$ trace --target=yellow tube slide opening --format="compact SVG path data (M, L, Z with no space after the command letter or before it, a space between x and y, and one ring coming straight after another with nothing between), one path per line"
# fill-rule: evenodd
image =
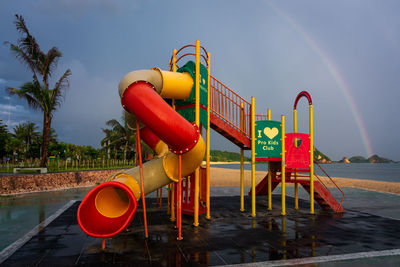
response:
M122 216L128 210L130 202L127 194L123 189L112 187L114 186L110 186L104 188L100 190L95 199L95 205L97 210L104 216L110 218L116 218Z

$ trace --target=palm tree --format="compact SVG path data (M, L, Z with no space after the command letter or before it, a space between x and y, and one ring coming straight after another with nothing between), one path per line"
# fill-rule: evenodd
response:
M16 56L16 58L26 65L33 75L33 81L25 83L19 88L7 88L9 95L16 95L26 100L29 106L43 112L43 133L42 156L40 166L45 167L47 163L49 139L52 119L54 111L61 105L63 98L63 92L69 85L68 77L72 74L68 68L56 83L52 89L50 89L49 80L55 69L59 59L62 55L60 51L55 47L52 48L46 53L40 50L39 46L35 39L30 33L21 14L16 16L15 24L17 30L24 36L18 40L16 45L6 41L10 48L11 52Z
M109 129L102 129L102 130L106 135L106 137L101 140L101 145L104 149L105 152L107 156L107 159L110 159L111 147L112 149L111 145L113 136L113 131Z
M39 134L36 130L39 128L32 122L28 122L18 125L13 129L14 133L14 137L20 141L23 145L24 146L25 158L28 153L30 148L33 143L37 143L39 140Z
M2 161L5 156L9 153L9 145L11 141L11 137L12 137L8 130L6 125L3 124L1 118L0 121L0 161Z
M127 126L125 122L123 126L118 120L114 119L112 119L108 121L107 120L106 125L112 128L112 132L110 133L109 134L110 145L115 147L115 151L120 148L123 148L124 154L124 159L127 159L127 156L130 152L130 148L131 142L130 138L131 134L131 131ZM103 129L107 136L107 134L105 130L107 129Z
M101 141L101 145L104 149L107 154L108 158L110 158L110 153L112 149L114 152L114 157L116 160L118 150L122 149L123 151L124 159L127 160L132 150L132 146L136 143L134 133L136 131L129 127L128 123L130 119L128 114L124 111L121 118L124 123L121 123L115 119L108 120L106 123L107 126L111 127L111 129L101 129L107 135ZM132 122L129 123L132 124Z

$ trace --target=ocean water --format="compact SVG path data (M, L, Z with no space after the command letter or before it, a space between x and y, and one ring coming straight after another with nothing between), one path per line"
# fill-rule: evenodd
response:
M344 164L336 163L334 164L320 164L321 167L326 171L329 176L334 177L340 177L358 179L362 179L382 181L395 182L400 182L400 164L390 163L381 163L377 164L365 163L356 163ZM220 164L216 165L212 165L211 167L236 169L240 169L240 164ZM256 163L256 171L267 171L267 163ZM314 168L317 175L325 176L316 164ZM245 164L245 170L251 170L251 164Z

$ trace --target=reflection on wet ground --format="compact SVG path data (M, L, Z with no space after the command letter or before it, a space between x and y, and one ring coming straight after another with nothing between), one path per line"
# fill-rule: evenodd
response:
M0 196L0 251L21 237L54 213L63 206L70 200L77 199L82 199L91 188L77 188L73 189L35 193L22 194L10 196Z
M192 227L193 217L183 216L183 241L176 241L177 233L173 223L169 219L166 206L159 208L153 199L147 199L149 230L149 239L144 238L142 218L140 207L128 232L124 232L112 239L107 239L105 251L101 251L101 240L86 236L79 227L76 220L76 213L79 203L76 203L9 258L4 264L8 266L17 265L37 265L41 266L54 265L68 266L76 264L99 265L114 264L140 266L171 266L216 265L233 264L343 254L400 248L400 221L351 210L342 215L337 215L317 209L316 214L312 216L308 213L309 207L307 201L301 200L299 212L289 208L285 217L280 215L280 195L273 195L273 211L267 211L267 204L264 197L257 197L257 216L254 220L248 212L242 213L238 210L240 201L238 196L212 197L211 202L211 221L201 217L199 227ZM293 198L287 197L287 207L293 207ZM244 203L250 204L248 197ZM250 211L250 205L245 210Z

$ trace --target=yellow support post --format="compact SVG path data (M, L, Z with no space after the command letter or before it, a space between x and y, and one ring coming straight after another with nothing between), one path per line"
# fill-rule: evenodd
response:
M172 71L175 72L177 71L176 61L177 59L176 57L177 51L175 48L173 51L172 66ZM175 99L172 99L172 106L175 111Z
M244 150L242 147L240 150L240 211L243 212L244 212ZM240 126L242 131L244 131L244 103L241 103L240 108L241 106L240 117Z
M281 152L282 157L281 166L281 182L282 186L281 195L282 215L285 215L286 213L285 200L285 151L285 118L282 114L281 119L281 129L282 135L281 140L282 154Z
M174 72L178 71L177 70L176 62L177 58L176 57L177 51L175 48L173 51L173 55L172 70Z
M170 220L172 221L176 221L175 210L175 190L176 188L175 183L174 181L171 185L171 216ZM173 50L172 67L172 71L175 72L177 71L176 60L178 59L176 58L177 50L175 49ZM173 99L172 102L172 106L175 111L175 99Z
M251 99L251 177L252 197L252 217L256 217L256 209L255 188L255 99L253 96Z
M271 174L271 169L270 162L268 162L268 183L267 187L268 193L268 210L272 210L272 189L271 185L272 181ZM267 116L268 120L271 120L271 111L269 108L267 111Z
M313 154L314 154L313 137L313 107L311 103L309 106L309 117L310 145L310 213L313 214L314 214L314 167L313 163L314 159Z
M210 219L210 88L210 53L207 53L207 58L208 58L207 62L208 68L208 82L207 86L208 90L208 95L207 116L207 125L206 144L207 144L206 149L206 189L207 187L206 196L206 207L207 205L206 219Z
M297 176L297 172L294 173L295 181L294 189L295 199L295 209L298 210L298 189ZM294 129L294 133L297 133L297 111L295 108L293 111L293 117ZM297 140L295 140L295 146L297 146Z
M195 80L195 122L198 127L200 127L200 113L199 115L200 109L200 41L196 39L196 51ZM195 171L195 188L194 193L195 191L194 200L194 225L196 228L199 224L199 169L198 167Z

